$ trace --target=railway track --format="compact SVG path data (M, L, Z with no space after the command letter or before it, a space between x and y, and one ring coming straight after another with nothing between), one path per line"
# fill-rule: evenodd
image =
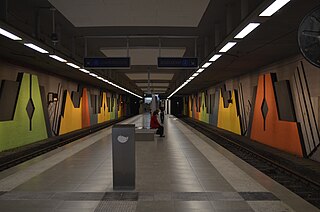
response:
M270 158L268 158L258 153L254 149L246 147L242 144L223 135L215 131L211 128L188 118L183 118L183 117L179 119L189 125L205 135L237 156L248 163L268 176L285 187L320 209L320 184L317 182L303 175L303 173L298 173L295 171Z

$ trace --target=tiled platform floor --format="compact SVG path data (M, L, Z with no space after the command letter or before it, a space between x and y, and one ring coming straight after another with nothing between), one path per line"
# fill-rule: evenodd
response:
M167 116L165 122L165 138L156 137L154 142L136 142L136 189L132 191L113 191L112 182L111 127L103 130L13 168L0 173L0 211L125 211L181 211L185 212L194 211L316 211L319 210L219 146L214 144L206 137L185 125L175 118ZM130 119L124 123L135 123L137 127L144 127L146 118L141 115Z

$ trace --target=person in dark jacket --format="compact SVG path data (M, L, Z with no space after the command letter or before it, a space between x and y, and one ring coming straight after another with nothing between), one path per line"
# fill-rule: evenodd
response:
M161 108L160 116L161 124L165 123L164 122L164 110L165 109Z
M154 111L150 121L150 128L153 129L158 129L157 132L157 134L160 134L160 137L164 137L163 132L164 134L164 130L163 125L162 127L158 121L158 118L157 117L158 111Z

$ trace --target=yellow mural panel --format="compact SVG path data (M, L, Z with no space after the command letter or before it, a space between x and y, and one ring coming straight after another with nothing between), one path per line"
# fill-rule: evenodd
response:
M64 116L61 117L61 121L59 135L63 134L83 128L82 127L82 107L81 109L82 101L82 97L80 100L80 106L79 108L75 108L71 99L69 92L67 92L66 100L65 105Z
M232 98L232 103L230 103L228 108L224 108L223 98L222 95L221 90L220 92L219 108L218 113L218 123L217 127L230 131L237 134L241 135L240 117L238 116L237 111L237 107L235 97L235 93L233 90L231 100Z

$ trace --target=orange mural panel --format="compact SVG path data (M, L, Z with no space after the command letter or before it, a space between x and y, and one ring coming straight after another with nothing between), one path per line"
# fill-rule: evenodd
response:
M271 74L268 74L259 76L256 99L255 103L253 120L252 122L251 139L255 140L262 143L287 152L299 156L303 156L303 153L301 145L300 140L298 125L296 122L283 121L279 120L274 89Z
M89 127L90 125L90 117L89 106L89 102L88 102L89 100L87 90L86 88L83 88L82 99L82 128Z

